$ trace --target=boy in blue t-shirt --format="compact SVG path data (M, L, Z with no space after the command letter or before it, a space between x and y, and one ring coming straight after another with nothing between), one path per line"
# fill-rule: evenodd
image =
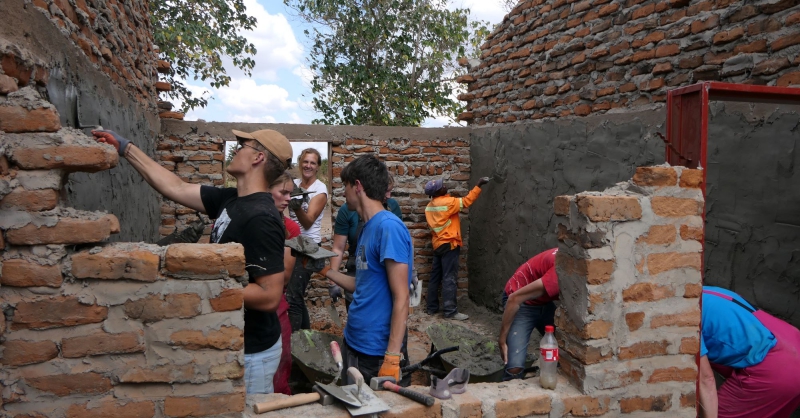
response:
M392 376L399 384L409 384L400 380L400 367L408 363L406 346L409 299L409 286L411 282L413 263L413 246L410 234L402 221L390 212L384 209L383 202L389 183L389 174L385 164L372 155L365 155L354 160L342 170L341 179L345 187L345 196L348 208L356 211L365 224L357 240L358 244L355 253L356 276L352 277L326 267L320 273L353 295L344 332L343 357L344 363L342 379L347 381L346 370L350 365L358 368L367 383L373 377Z

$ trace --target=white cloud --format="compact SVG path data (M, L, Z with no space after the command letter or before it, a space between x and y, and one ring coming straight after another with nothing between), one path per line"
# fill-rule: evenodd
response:
M470 17L475 20L482 20L489 21L490 25L495 25L503 21L503 19L506 15L506 12L500 0L453 0L450 4L448 8L453 9L469 9Z
M276 118L270 115L262 114L258 115L248 114L236 114L229 119L232 121L247 123L275 123L277 122ZM252 113L258 113L257 111Z
M314 74L308 66L304 65L300 65L293 69L292 73L299 78L300 78L305 88L309 90L311 89L311 82L314 77Z
M255 111L260 113L296 109L298 106L297 102L289 100L289 94L287 90L275 84L258 84L253 79L241 78L237 78L232 80L229 86L216 91L215 96L219 98L220 102L228 108L246 112L252 116Z

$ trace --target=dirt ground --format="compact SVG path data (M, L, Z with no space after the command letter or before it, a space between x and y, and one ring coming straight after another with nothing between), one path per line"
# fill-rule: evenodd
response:
M431 349L431 341L425 331L431 325L436 323L453 322L487 338L491 341L496 341L502 320L502 314L494 312L476 304L467 297L463 297L458 300L458 311L471 317L464 321L454 321L444 318L440 313L432 316L425 313L423 300L420 306L413 308L409 316L408 324L409 334L408 348L410 365L416 363L427 357ZM318 330L337 335L342 335L343 330L332 322L326 307L311 307L309 311L312 329ZM535 353L538 349L539 340L541 336L534 330L528 349L528 353ZM424 373L416 373L412 378L412 384L426 385L430 383ZM344 304L341 299L335 306L343 324L346 324L347 315L344 308Z

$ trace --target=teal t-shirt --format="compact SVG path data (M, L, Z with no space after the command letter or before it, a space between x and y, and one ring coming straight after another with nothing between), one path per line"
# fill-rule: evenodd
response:
M356 252L356 286L349 312L344 334L347 344L360 353L372 356L383 356L386 352L389 338L393 303L385 263L386 258L408 265L408 283L411 284L413 264L413 244L407 227L394 215L387 211L381 211L365 224L360 235Z
M739 369L756 365L763 361L770 349L777 344L776 338L760 321L752 312L756 309L740 296L734 292L717 287L703 286L702 301L700 355L706 356L711 363Z

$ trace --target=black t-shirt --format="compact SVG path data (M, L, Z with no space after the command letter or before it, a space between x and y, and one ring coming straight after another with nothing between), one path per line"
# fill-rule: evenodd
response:
M270 193L260 192L238 198L236 188L219 188L208 186L201 186L201 198L207 214L215 220L211 235L211 243L228 243L233 242L242 244L244 248L247 272L251 283L255 283L255 278L283 272L284 268L283 258L284 252L285 229L282 217L278 211ZM246 354L258 353L268 349L274 345L281 335L281 329L276 312L266 312L245 308L244 348Z

